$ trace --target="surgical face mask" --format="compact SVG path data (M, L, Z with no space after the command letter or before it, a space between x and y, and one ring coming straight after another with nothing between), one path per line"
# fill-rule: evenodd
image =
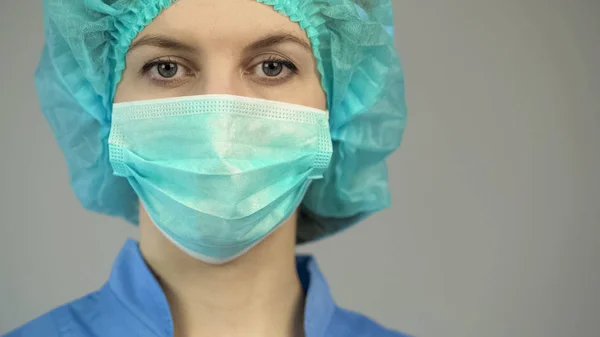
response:
M204 95L114 104L109 142L110 161L116 175L126 177L141 200L153 222L166 237L189 255L209 263L225 263L243 254L266 237L295 212L312 180L321 178L331 159L332 148L327 111L291 104L229 95Z

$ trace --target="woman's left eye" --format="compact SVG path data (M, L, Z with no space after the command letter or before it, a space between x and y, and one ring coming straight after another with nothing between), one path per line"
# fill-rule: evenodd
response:
M268 61L262 63L262 71L265 75L269 77L273 77L277 76L284 70L284 66L282 63L275 61Z
M260 62L251 68L251 75L258 77L259 81L268 82L280 82L284 80L298 72L297 67L291 62L287 60L283 59L271 59Z

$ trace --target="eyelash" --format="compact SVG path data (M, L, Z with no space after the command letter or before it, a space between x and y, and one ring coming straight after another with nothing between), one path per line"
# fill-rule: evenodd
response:
M185 79L171 79L158 76L154 76L150 74L153 69L163 64L177 64L177 71L184 71L189 73L183 76L189 78L190 68L169 57L165 57L150 61L143 66L140 70L140 74L145 77L147 77L153 82L158 85L165 86L175 86ZM268 62L279 63L290 71L289 75L282 77L274 77L271 79L265 79L270 77L268 76L263 77L263 80L258 81L265 85L277 85L285 81L296 74L298 74L298 69L294 63L284 58L270 55L265 59L247 68L251 71L258 66Z
M249 69L252 70L259 66L269 62L282 64L281 65L286 68L291 72L287 75L282 77L278 77L279 75L272 77L268 76L264 77L260 80L261 84L268 85L277 85L283 83L298 73L298 69L294 63L284 58L272 55L270 55L265 59L252 65Z
M178 71L184 70L188 73L190 72L189 68L183 65L179 62L169 57L163 57L165 58L160 58L147 62L140 70L140 75L149 78L150 81L156 84L163 86L170 86L175 85L182 80L180 79L176 79L162 78L159 76L154 76L150 74L152 70L162 64L176 64L178 68Z
M256 65L268 62L273 62L280 63L285 66L291 71L297 73L298 69L292 62L284 58L278 57L271 55L268 58L256 64Z

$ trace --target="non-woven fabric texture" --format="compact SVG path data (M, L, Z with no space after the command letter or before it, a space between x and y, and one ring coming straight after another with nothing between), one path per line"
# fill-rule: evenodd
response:
M302 202L297 237L299 243L320 239L349 227L373 213L390 205L390 196L385 158L399 147L406 123L406 110L403 73L393 39L393 12L390 0L258 0L301 25L310 39L327 99L333 148L331 163L323 178L312 183ZM108 143L114 94L125 66L125 55L131 42L140 31L176 0L44 0L45 43L35 78L42 111L49 123L66 158L73 190L86 209L122 218L134 224L138 223L138 198L125 178L115 176L109 160Z
M147 100L114 104L109 146L110 161L116 175L126 177L140 199L153 223L172 243L188 254L205 262L220 264L228 262L242 255L267 237L295 212L312 181L322 178L331 158L332 148L327 112L299 105L234 95L198 95Z

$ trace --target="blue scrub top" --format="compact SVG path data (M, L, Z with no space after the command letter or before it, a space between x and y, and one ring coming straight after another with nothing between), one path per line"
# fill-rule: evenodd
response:
M161 288L143 259L137 243L133 240L127 240L115 262L108 282L99 290L82 298L57 308L10 333L4 337L53 337L57 336L74 337L121 337L144 336L169 337L173 336L173 324L167 300ZM307 294L305 309L305 332L307 337L349 337L358 336L409 337L402 334L386 329L368 318L359 314L339 308L333 300L327 284L314 259L309 256L297 256L297 269L303 286Z

